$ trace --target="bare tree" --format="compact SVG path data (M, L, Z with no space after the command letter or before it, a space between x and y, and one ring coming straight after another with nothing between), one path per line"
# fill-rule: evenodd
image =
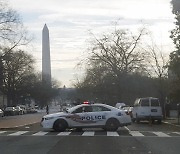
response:
M91 33L91 40L89 43L88 54L88 58L85 62L85 66L86 72L85 76L82 81L75 86L82 90L83 93L88 93L88 96L93 96L99 94L99 97L106 102L107 100L122 101L124 98L129 99L127 93L133 90L132 85L137 83L129 84L129 80L134 81L131 76L136 73L144 73L145 64L146 58L145 60L145 55L144 51L141 46L141 41L146 32L145 28L140 29L136 35L133 35L129 30L119 29L115 28L114 32L109 33L105 33L99 37L98 37Z
M5 80L4 75L3 77L4 68L3 63L2 61L7 58L8 55L12 54L12 51L16 49L14 48L22 47L20 46L27 45L32 39L33 38L29 36L26 29L25 29L21 20L18 13L14 10L10 8L8 4L4 1L0 1L0 66L1 64L0 71L1 76L0 79L0 89L2 92L2 87L6 84L2 81Z
M92 33L93 39L92 43L91 41L91 46L89 49L89 51L91 55L89 58L90 63L94 63L94 60L102 64L100 65L105 65L108 70L113 72L116 76L120 76L123 73L128 74L126 73L134 72L139 69L142 68L142 62L144 59L143 54L140 49L139 46L141 38L144 33L144 27L143 30L142 28L137 36L132 35L131 31L126 30L116 29L113 33L107 34L105 34L100 38L95 37Z
M9 7L9 5L5 2L0 1L0 43L1 41L0 45L1 49L5 47L6 49L8 46L9 50L11 50L17 46L26 45L31 40L30 38L27 34L27 32L23 25L21 20L17 12Z
M152 41L151 40L152 44L151 45L147 45L146 49L144 49L146 54L146 70L150 77L155 79L158 82L154 82L156 83L156 88L158 91L158 96L161 102L162 108L163 106L164 115L165 117L165 105L166 97L167 97L169 92L167 91L169 90L168 87L168 61L169 63L168 56L164 53L163 53L162 49L160 49L158 45L157 45Z
M26 80L26 76L27 76L33 72L34 70L33 63L34 65L34 60L31 55L27 54L23 51L22 50L14 51L7 49L4 54L5 56L4 55L2 59L3 65L3 82L5 87L4 89L4 93L7 94L8 104L13 104L16 100L16 94L18 90Z

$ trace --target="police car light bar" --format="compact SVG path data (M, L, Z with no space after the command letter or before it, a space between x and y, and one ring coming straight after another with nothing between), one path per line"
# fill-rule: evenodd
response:
M90 104L88 103L90 102L87 101L83 102L83 104Z

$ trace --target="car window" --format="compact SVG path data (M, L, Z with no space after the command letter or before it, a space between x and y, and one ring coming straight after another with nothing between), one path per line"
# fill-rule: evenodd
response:
M101 106L93 106L92 108L92 112L96 112L107 111L111 111L111 110L105 107Z
M83 111L84 112L92 112L92 107L90 106L84 106Z
M83 107L80 107L78 108L71 113L82 113L83 111Z
M92 112L92 107L90 106L82 106L84 107L80 107L73 111L72 113L79 113L88 112Z
M141 106L149 106L149 99L148 98L146 99L142 99L141 102Z
M151 106L160 106L159 100L157 99L151 99Z

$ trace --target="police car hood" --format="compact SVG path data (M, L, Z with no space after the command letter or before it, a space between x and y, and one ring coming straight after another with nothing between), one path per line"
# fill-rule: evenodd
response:
M64 116L69 114L70 113L63 112L59 112L57 113L49 114L44 116L44 118L55 117Z

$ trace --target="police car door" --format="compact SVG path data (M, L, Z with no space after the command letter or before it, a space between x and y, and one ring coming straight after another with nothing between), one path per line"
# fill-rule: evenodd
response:
M94 126L92 125L96 126L100 126L104 125L107 119L108 114L110 110L108 108L101 106L96 105L92 105L92 111L93 112L89 113L89 116L92 118L90 119L94 122L90 125Z
M89 115L89 112L93 111L92 110L91 106L83 106L79 108L72 112L71 117L69 120L69 122L72 127L81 126L88 126L89 124L90 122L91 124L91 119Z

